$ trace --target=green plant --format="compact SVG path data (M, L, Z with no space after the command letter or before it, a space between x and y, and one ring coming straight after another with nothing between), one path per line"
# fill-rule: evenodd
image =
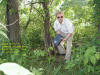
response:
M71 61L66 61L66 67L65 67L68 71L70 73L73 75L85 75L83 74L88 75L89 75L92 74L90 75L99 74L98 70L99 72L99 68L97 71L96 67L98 66L97 63L100 59L100 53L96 51L97 49L97 47L92 45L90 44L92 43L88 43L88 46L87 43L82 44L85 46L81 46L77 48L74 48L77 50L73 51L73 53Z
M57 75L60 70L62 66L63 65L59 65L56 69L54 66L54 69L52 73L54 73L51 75Z
M6 35L5 31L7 31L7 30L6 26L1 23L0 24L0 35L2 35L6 38L8 39L7 35Z
M41 50L35 49L37 50L33 50L35 51L33 52L35 57L37 58L37 59L42 57L47 56L47 52L43 50Z
M43 72L41 71L44 69L40 68L39 69L33 68L31 67L30 69L34 75L42 75Z

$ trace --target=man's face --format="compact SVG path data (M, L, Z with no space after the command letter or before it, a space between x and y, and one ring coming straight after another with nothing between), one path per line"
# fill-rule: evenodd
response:
M57 14L57 18L60 24L61 22L62 24L64 14L60 13L62 14Z

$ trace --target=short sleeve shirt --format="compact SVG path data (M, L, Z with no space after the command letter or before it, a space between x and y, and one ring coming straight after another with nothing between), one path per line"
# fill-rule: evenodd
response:
M63 18L63 21L61 25L57 19L54 23L54 26L53 27L55 31L58 31L59 30L64 33L73 33L74 31L74 27L72 23L69 19Z

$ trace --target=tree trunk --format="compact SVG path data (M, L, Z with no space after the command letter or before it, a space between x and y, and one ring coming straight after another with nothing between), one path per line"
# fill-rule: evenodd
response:
M100 34L100 24L98 24L98 31Z
M98 31L100 34L100 0L94 0L94 6L95 4L94 11L96 15L94 15L95 17L96 22L95 20L96 25L98 25Z
M95 24L97 25L98 29L98 33L99 35L97 35L96 40L97 41L99 42L100 41L100 0L94 0L94 7L95 5L94 10L95 16L94 14L95 18L94 21L95 19ZM100 43L96 43L98 50L100 49Z
M7 35L9 39L12 43L21 43L20 35L20 31L19 20L18 7L18 0L7 0L7 7L6 11L7 15L7 28L8 30Z
M50 17L48 5L48 2L43 2L42 4L44 11L44 32L45 40L44 38L46 50L47 49L50 47L51 43L51 38L49 30L50 28Z

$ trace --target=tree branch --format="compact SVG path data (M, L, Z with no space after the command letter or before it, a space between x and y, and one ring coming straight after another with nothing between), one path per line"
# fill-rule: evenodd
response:
M31 4L35 4L40 3L38 4L43 3L45 2L34 2Z
M50 8L52 4L54 0L52 0L50 4Z
M32 4L32 5L35 4L39 3L40 4L45 2L29 2L31 3L28 3L25 5Z
M29 18L25 26L25 30L26 30L30 22L30 14L32 10L32 4L29 5L31 6L30 9Z
M40 12L39 10L34 7L33 7L41 16L41 18L42 16L44 20L44 17Z

